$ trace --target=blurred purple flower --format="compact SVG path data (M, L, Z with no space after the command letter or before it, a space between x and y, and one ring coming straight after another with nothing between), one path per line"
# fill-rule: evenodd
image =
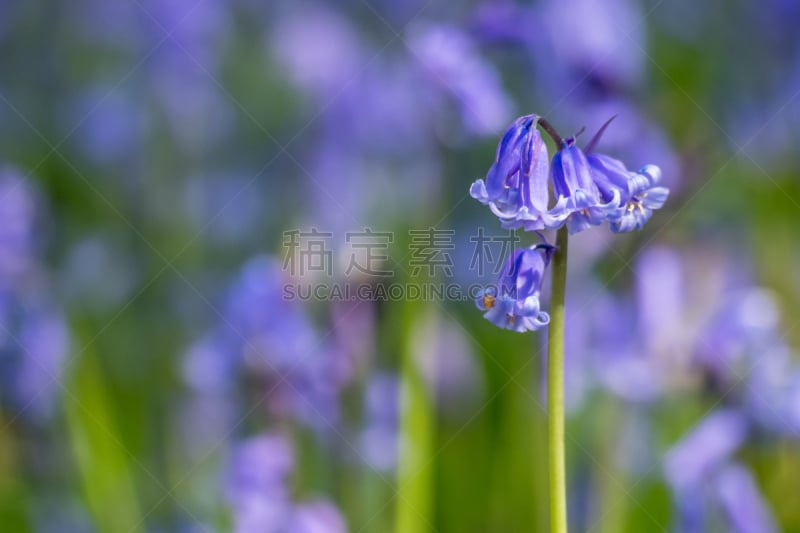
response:
M289 495L287 481L294 467L294 455L291 445L281 435L259 435L237 443L232 451L227 471L226 493L233 502L246 502L250 496L261 496L280 502L288 500Z
M399 434L400 385L398 377L393 374L383 372L373 373L368 382L364 396L364 425L359 439L361 452L369 467L383 471L390 471L394 469L397 461Z
M224 317L237 342L241 344L246 363L255 370L271 368L285 369L299 361L313 349L315 334L311 323L298 302L283 300L283 285L287 280L278 260L267 256L259 256L248 261L230 288L224 312Z
M293 510L288 524L285 530L286 533L345 533L347 529L345 522L339 510L331 503L325 500L313 500L315 501L304 502L296 505Z
M647 351L655 355L665 357L670 365L678 365L678 357L687 351L687 334L683 324L686 308L686 278L680 253L671 247L663 245L656 245L643 250L639 255L634 268L635 276L637 320L638 324L637 330Z
M441 173L437 160L423 150L412 156L413 150L402 151L400 156L372 152L373 148L380 153L382 148L372 145L361 145L361 133L349 132L343 127L340 133L331 132L324 146L320 146L313 156L307 186L311 207L304 223L308 225L316 225L334 233L334 238L344 239L344 233L365 225L367 221L379 221L383 224L392 224L399 220L409 223L417 213L427 212L439 199L439 189ZM370 120L355 127L364 128L366 132L373 127ZM380 138L372 138L375 143L382 144ZM386 202L385 198L392 198L393 202ZM391 123L393 117L386 117Z
M716 472L744 442L748 431L748 423L743 414L735 410L726 409L716 411L706 417L675 445L670 449L665 458L665 473L668 481L676 492L681 493L698 486L710 475Z
M201 393L204 386L219 390L247 375L256 384L269 392L267 406L274 416L284 419L289 418L322 431L338 421L339 414L338 396L341 389L354 376L342 370L341 352L319 335L299 302L284 299L283 288L286 281L280 263L274 258L263 256L249 260L230 288L219 325L190 350L184 365L184 378Z
M335 370L339 353L321 340L299 302L283 300L284 273L276 260L265 257L257 257L246 264L230 292L225 314L225 325L242 358L245 367L265 381L265 386L272 391L269 404L275 414L281 416L293 416L320 429L336 421L338 417L338 392L343 383L339 382Z
M232 451L226 475L226 496L233 510L235 533L307 533L328 532L335 533L347 531L344 521L337 508L325 500L316 500L298 503L292 501L289 489L289 479L294 467L294 456L290 443L279 434L265 434L250 438L237 444Z
M234 531L238 533L280 532L290 512L291 504L288 486L288 478L293 468L294 459L291 445L279 435L263 435L238 443L233 449L226 475L226 497L233 509L234 519Z
M356 31L347 19L335 11L317 4L312 8L294 9L287 15L276 20L276 24L269 37L269 50L283 67L291 80L300 87L320 97L328 98L342 90L344 85L353 78L367 61L365 50Z
M732 461L733 454L743 444L748 432L748 423L740 412L727 408L709 415L675 446L668 453L665 460L666 477L675 493L681 524L681 531L701 532L708 530L712 510L720 509L727 530L742 533L756 533L777 531L773 518L750 473L746 468Z
M85 88L68 109L68 118L65 125L67 132L79 125L76 133L81 150L93 161L101 164L122 163L133 166L141 156L141 144L148 125L144 102L134 94L121 88L99 84L93 87Z
M585 296L583 300L570 298L567 307L567 321L571 333L566 337L567 392L573 408L578 408L586 391L598 386L629 403L646 403L658 400L675 387L686 386L687 357L696 339L696 328L691 327L691 314L695 303L687 301L692 293L685 285L689 281L681 255L670 247L659 245L642 250L634 267L634 289L631 294L612 293L607 288L591 283L583 283L574 293ZM585 279L590 273L580 271Z
M421 26L410 30L406 42L411 52L423 68L423 73L437 87L444 92L451 93L459 103L463 120L467 128L480 135L494 133L510 119L512 104L503 90L499 74L491 65L480 58L476 45L468 35L459 29L451 26L439 25L425 27Z
M636 3L629 0L613 0L601 3L590 0L574 0L567 4L554 0L547 0L541 7L537 26L547 33L547 41L551 46L540 46L536 49L538 64L548 69L550 77L562 80L559 90L568 92L591 75L609 85L629 85L637 83L641 78L645 57L640 48L644 47L644 31Z
M753 352L744 377L738 380L744 389L740 400L754 424L774 434L796 439L800 438L800 369L793 360L793 355L790 349L780 341L775 341L769 347Z
M549 323L549 315L540 309L539 297L545 270L551 259L554 249L552 245L538 245L532 248L517 249L507 261L496 284L480 291L476 298L476 306L484 312L484 317L499 327L519 332L539 329Z
M664 392L666 377L659 369L653 356L642 348L642 339L636 332L634 327L639 317L639 309L629 302L608 293L593 304L589 319L595 329L592 342L587 348L591 353L589 373L597 379L597 384L628 402L649 402L655 400ZM625 326L610 326L607 317L614 317L616 323Z
M59 389L60 378L69 347L69 333L65 319L54 307L43 267L39 263L34 245L35 227L38 206L35 191L30 183L13 167L5 167L0 170L0 361L3 402L12 405L31 420L41 419L50 415Z
M472 25L479 38L490 43L502 43L532 45L541 38L541 33L534 29L541 23L534 11L527 6L518 5L515 1L499 1L495 0L481 4L476 11L474 21Z
M364 226L366 221L379 220L386 224L405 223L435 205L439 199L442 173L432 113L428 111L427 92L420 97L418 67L406 58L401 61L381 57L338 90L334 99L328 94L321 95L318 104L322 111L315 123L316 131L307 133L314 142L297 141L312 150L308 157L312 164L304 168L312 205L307 214L306 223L316 224L340 235L356 226ZM390 196L395 201L385 202Z
M18 403L36 417L45 417L50 414L61 388L61 378L69 348L69 333L66 322L62 316L50 310L40 310L33 312L26 312L18 336L19 346L11 345L11 349L22 350L21 365L15 377L14 388Z
M699 335L694 352L694 360L716 380L723 385L748 376L744 375L763 354L768 354L775 345L778 337L779 313L776 302L771 294L765 290L757 288L729 290L719 310Z
M709 474L701 480L697 486L688 488L676 494L676 503L678 508L679 528L680 533L700 533L721 530L737 533L770 533L778 531L767 503L759 490L751 473L746 467L734 462L728 462L719 467L717 471Z
M147 12L142 15L147 25L152 27L154 42L163 42L156 53L173 65L192 65L196 61L211 71L216 71L219 54L230 23L227 3L219 0L204 0L200 2L192 0L146 0L141 3L141 9ZM165 39L168 33L170 38Z
M207 152L209 145L221 141L225 136L232 121L232 110L230 102L218 85L217 81L220 56L229 26L229 16L227 4L218 0L206 0L199 2L188 0L148 0L143 6L143 19L152 32L152 39L157 43L161 42L148 63L152 69L150 80L172 134L183 150L190 156L198 156Z
M735 533L772 533L778 531L771 513L750 472L742 466L733 464L724 468L716 477L716 492L731 531Z
M36 204L34 192L24 176L12 167L1 167L0 172L0 285L13 284L17 282L19 277L29 272L34 264L34 225L36 214Z

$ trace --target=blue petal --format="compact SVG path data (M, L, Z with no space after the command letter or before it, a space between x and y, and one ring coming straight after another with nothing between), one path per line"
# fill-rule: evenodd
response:
M548 151L539 131L534 129L530 133L526 149L523 153L522 168L525 174L521 176L520 185L523 197L530 207L537 211L546 211L549 200L549 193L548 188L550 167Z
M488 204L493 214L494 214L503 221L504 220L516 220L518 216L519 210L517 209L512 209L507 211L502 209L502 207L495 202L491 200Z
M576 189L573 194L573 200L571 203L571 207L576 210L584 209L598 205L598 198L591 191L584 189Z
M645 174L639 173L630 173L630 176L628 184L628 192L630 196L636 196L651 188L652 184L650 177Z
M592 227L587 216L580 213L573 213L567 220L566 224L569 232L569 234L573 234L578 233Z
M526 115L516 119L509 127L498 145L496 153L496 161L501 159L516 148L521 140L527 133L536 118L536 115Z
M615 191L622 198L621 202L625 202L630 198L629 187L629 178L631 173L621 161L602 154L590 154L587 159L593 171L593 178L604 199L607 199L613 196Z
M640 229L641 225L639 225L638 217L632 212L626 210L626 214L618 220L611 222L610 228L613 233L622 233L634 231Z
M487 204L489 200L487 191L484 180L478 178L470 187L470 193L471 197L477 200L483 204Z
M541 310L535 318L528 318L529 321L533 323L533 327L530 329L538 329L550 323L550 317L548 313Z
M650 181L650 184L653 185L661 181L662 174L661 170L657 165L648 164L641 168L638 173L647 176Z
M485 318L493 323L497 326L506 329L515 329L517 322L515 315L513 314L515 302L513 299L507 296L503 296L495 299L495 305L484 314L484 318Z
M489 198L494 200L500 197L508 187L508 183L509 177L513 176L519 169L519 159L518 155L511 154L493 163L486 175L486 186Z
M582 189L591 191L594 186L591 176L591 170L587 160L581 149L573 144L561 148L558 169L561 179L558 185L563 188L555 192L568 196L577 189ZM556 168L556 159L554 156L553 165ZM557 184L554 179L554 186Z
M515 310L517 315L523 317L537 316L540 311L540 304L538 295L531 295L518 303Z
M649 209L660 209L666 201L670 193L669 189L662 187L654 187L642 194L641 201L643 206Z

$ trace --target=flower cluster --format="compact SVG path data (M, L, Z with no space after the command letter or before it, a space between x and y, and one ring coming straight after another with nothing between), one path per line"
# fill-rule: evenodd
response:
M661 177L660 169L654 165L646 165L637 172L629 171L622 162L606 155L591 152L608 124L604 125L584 151L576 143L577 136L563 139L553 132L554 140L561 146L549 162L547 146L536 126L544 120L535 115L527 115L517 119L507 131L499 144L495 161L487 173L486 180L475 180L470 189L471 196L489 207L500 220L503 228L533 231L559 228L566 224L571 235L609 220L613 232L626 232L641 228L652 214L652 210L660 208L668 198L669 190L656 185ZM549 195L551 185L554 198Z
M528 231L554 230L566 226L571 235L608 221L612 232L619 233L641 229L652 215L653 210L662 207L670 193L668 189L657 185L661 177L661 170L655 165L646 165L637 171L631 171L621 161L592 151L611 120L606 123L583 150L577 144L577 135L564 139L543 119L535 115L526 115L515 120L505 133L498 146L495 159L484 180L478 179L470 187L471 196L490 208L505 229L522 229ZM539 309L539 294L544 271L553 253L553 247L545 243L529 249L516 250L503 272L497 286L485 289L476 302L478 307L486 312L484 316L499 326L517 331L534 330L548 324L548 315ZM550 161L547 146L537 126L542 126L559 148Z

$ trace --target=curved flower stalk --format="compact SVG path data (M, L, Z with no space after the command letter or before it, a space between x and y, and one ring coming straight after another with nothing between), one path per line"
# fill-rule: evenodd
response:
M485 312L484 317L499 327L519 332L539 329L549 323L551 317L540 308L540 293L544 272L552 257L555 247L547 244L540 244L531 248L515 250L506 262L497 283L480 291L476 298L476 306Z

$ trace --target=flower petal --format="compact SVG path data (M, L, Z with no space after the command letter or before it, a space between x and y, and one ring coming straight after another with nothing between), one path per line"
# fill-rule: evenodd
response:
M664 187L655 187L650 189L643 194L641 200L643 206L649 209L658 209L662 207L668 198L670 191Z
M484 180L478 178L470 187L470 196L478 201L483 204L487 204L489 200L488 198L488 194Z

